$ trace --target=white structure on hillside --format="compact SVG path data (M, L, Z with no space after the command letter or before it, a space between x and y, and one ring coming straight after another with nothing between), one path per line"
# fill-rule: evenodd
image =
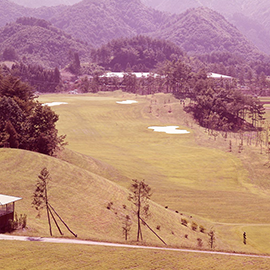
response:
M11 196L0 194L0 231L5 231L8 226L10 220L14 221L15 203L15 202L22 199L22 198Z
M107 73L101 76L102 77L112 78L113 77L123 78L125 74L130 74L127 72L107 72ZM147 78L148 76L153 75L155 78L159 75L157 74L146 72L131 72L131 74L136 76L136 78L143 78L141 77Z
M234 78L230 76L229 76L216 73L208 73L207 76L208 78L219 79L227 79L231 80Z

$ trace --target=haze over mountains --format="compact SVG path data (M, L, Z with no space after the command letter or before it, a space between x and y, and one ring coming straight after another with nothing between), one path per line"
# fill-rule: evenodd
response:
M0 25L3 26L7 23L14 21L20 17L25 16L41 18L51 22L56 27L62 30L76 38L92 46L97 47L108 42L113 39L123 37L131 37L142 34L151 36L157 38L163 38L174 42L188 52L193 53L209 53L213 51L225 51L247 55L259 53L255 46L244 37L237 28L230 23L222 16L208 8L191 9L179 15L170 15L145 6L140 0L120 0L116 1L110 0L84 0L71 6L44 7L35 9L28 8L20 6L7 0L2 0L0 14ZM190 2L184 0L183 4ZM43 3L49 4L48 0Z
M188 9L193 8L197 8L202 6L207 7L220 13L230 22L235 25L238 29L260 49L269 54L270 52L270 18L269 14L270 12L270 2L267 0L214 0L216 1L208 0L183 0L179 1L173 0L142 0L143 3L158 10L179 14L184 12Z
M81 1L82 0L11 0L11 2L13 2L19 5L26 6L24 7L36 8L44 6L49 6L66 5L72 5Z

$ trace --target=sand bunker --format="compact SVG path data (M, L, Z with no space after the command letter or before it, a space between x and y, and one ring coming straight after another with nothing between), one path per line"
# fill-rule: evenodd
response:
M178 130L176 129L180 127L178 126L169 126L163 127L155 126L151 126L153 127L148 127L148 129L152 129L156 132L164 132L168 134L188 134L191 133L186 130Z
M65 102L52 102L50 103L45 103L41 106L45 106L46 105L51 107L52 106L58 106L64 104L69 104Z
M124 101L118 101L115 103L122 104L130 104L139 103L137 101L133 100L128 100Z

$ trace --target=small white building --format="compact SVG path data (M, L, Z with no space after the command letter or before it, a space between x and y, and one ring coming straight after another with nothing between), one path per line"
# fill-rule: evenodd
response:
M209 78L218 79L226 79L231 80L234 78L230 76L229 76L216 73L211 73L213 72L207 74L208 79Z
M22 198L11 196L0 194L0 231L5 231L8 226L9 222L9 220L14 220L15 204L15 202L22 199Z
M124 78L125 73L126 74L130 74L127 72L108 72L103 75L100 77L114 78L112 77ZM151 75L153 75L155 78L159 75L157 74L146 72L131 72L131 74L136 76L136 78L142 78L142 77L146 78Z

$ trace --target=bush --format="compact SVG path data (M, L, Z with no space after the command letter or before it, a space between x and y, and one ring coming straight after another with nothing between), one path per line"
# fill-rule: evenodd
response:
M198 225L194 222L193 221L191 227L193 231L196 231L198 227Z
M199 229L201 233L205 233L205 229L206 230L204 226L200 225L199 228Z
M113 204L113 202L109 202L107 205L107 209L110 210Z
M188 222L186 219L182 218L181 219L181 224L185 226L187 226Z
M201 238L197 238L197 241L198 247L202 247L203 245L202 239Z
M15 215L14 220L10 219L8 221L7 231L10 232L15 231L13 230L24 229L26 228L27 220L27 216L25 213L24 215L20 214L20 216L18 220L18 216L16 212Z

